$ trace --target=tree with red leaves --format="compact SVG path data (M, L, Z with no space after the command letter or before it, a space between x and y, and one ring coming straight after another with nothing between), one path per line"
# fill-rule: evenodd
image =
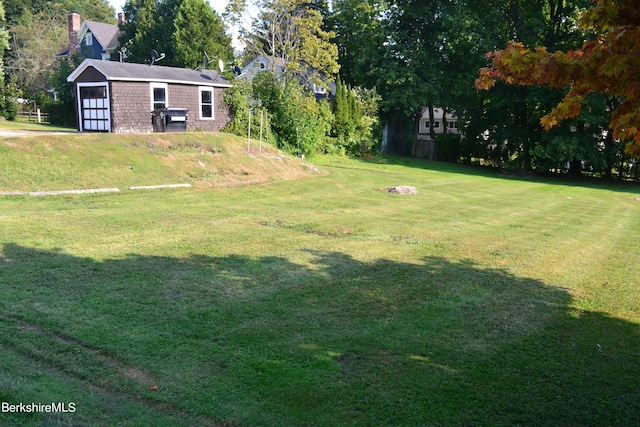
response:
M480 74L475 83L477 89L491 89L498 78L510 84L529 86L546 85L557 88L570 87L560 103L541 119L542 126L548 130L563 120L579 116L583 102L588 94L595 92L619 99L617 105L611 112L610 127L614 138L627 142L626 151L634 157L640 158L640 11L637 0L594 0L594 6L581 15L579 22L581 28L596 34L594 39L586 41L579 50L549 53L545 47L529 49L523 43L511 41L506 49L488 53L487 57L492 60L491 66L480 70Z

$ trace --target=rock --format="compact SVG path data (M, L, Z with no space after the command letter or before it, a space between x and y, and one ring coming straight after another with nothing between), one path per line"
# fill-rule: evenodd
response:
M386 189L387 192L391 194L418 194L418 192L415 187L411 186L394 186L396 187L391 187Z

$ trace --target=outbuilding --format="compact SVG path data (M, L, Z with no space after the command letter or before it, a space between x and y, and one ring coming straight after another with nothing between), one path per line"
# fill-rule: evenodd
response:
M103 132L126 133L159 131L159 127L153 125L163 110L173 111L177 110L185 112L186 130L219 131L231 120L230 109L222 104L224 90L231 87L230 82L217 71L209 70L198 70L142 64L86 59L68 76L67 81L73 83L75 88L78 130L82 132ZM169 121L171 115L166 115ZM183 120L182 114L178 119Z

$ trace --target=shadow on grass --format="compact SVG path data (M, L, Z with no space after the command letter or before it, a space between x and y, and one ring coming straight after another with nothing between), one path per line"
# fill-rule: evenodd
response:
M5 244L0 257L0 346L4 353L0 371L0 400L12 403L74 401L78 410L72 414L0 414L0 422L65 425L130 423L236 425L629 425L640 424L640 337L638 325L598 313L575 311L567 291L500 270L482 268L469 261L429 257L416 264L382 260L362 262L345 253L307 250L308 261L300 265L281 257L214 256L196 255L186 258L136 256L98 261L65 253Z
M406 157L388 157L384 159L385 164L399 165L414 168L450 173L501 179L541 183L551 184L572 187L583 187L630 193L636 194L640 194L640 182L635 181L613 180L586 176L576 177L548 174L546 175L533 172L524 172L520 173L502 172L496 169L489 167L459 164ZM371 161L358 158L361 162L372 163Z

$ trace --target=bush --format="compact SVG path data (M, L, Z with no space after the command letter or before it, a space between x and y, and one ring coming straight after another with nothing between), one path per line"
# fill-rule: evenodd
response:
M0 91L0 115L4 117L7 120L14 121L17 116L18 108L17 99L21 97L22 93L16 84L12 82L8 82Z
M457 134L440 134L436 136L437 148L437 159L441 161L456 163L458 162L460 156L461 136Z

